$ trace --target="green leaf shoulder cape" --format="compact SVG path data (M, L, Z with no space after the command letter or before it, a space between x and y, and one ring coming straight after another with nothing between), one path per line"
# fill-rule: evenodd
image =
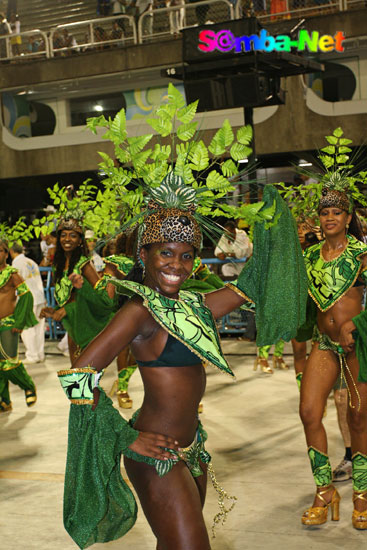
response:
M355 283L358 277L362 279L364 283L367 283L367 270L362 265L362 258L367 252L367 244L363 243L352 236L348 235L348 245L338 257L330 261L323 260L322 251L323 241L306 249L304 253L306 267L309 285L309 294L316 304L320 311L325 312L344 296Z
M194 353L198 356L203 363L217 368L233 377L234 375L223 355L221 348L220 339L216 327L215 321L209 309L205 306L203 294L196 292L181 290L178 299L169 298L142 284L133 281L119 280L112 278L111 282L116 286L117 292L129 296L136 294L143 298L143 304L148 310L156 321L169 333L188 347Z

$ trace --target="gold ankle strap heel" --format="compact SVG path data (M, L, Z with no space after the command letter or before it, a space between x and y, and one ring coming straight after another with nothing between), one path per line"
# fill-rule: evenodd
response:
M328 511L329 507L331 508L332 520L335 521L339 521L340 517L339 510L339 506L341 498L337 490L331 486L324 488L320 488L324 490L317 491L317 495L320 500L324 502L324 506L318 507L311 507L305 511L302 517L302 523L309 526L312 525L320 525L326 522L328 517ZM332 496L330 502L327 502L323 496L325 494L331 491L333 490Z
M256 371L258 366L263 373L268 374L273 374L273 370L272 369L269 365L267 360L264 358L257 357L254 363L254 365L253 370Z
M363 511L359 511L354 509L352 517L352 524L354 528L361 530L367 529L367 509ZM367 502L367 491L361 492L354 491L353 496L353 503L358 500L363 500L361 501Z

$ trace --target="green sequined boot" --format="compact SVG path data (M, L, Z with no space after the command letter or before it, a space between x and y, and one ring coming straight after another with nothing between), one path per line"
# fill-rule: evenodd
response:
M321 525L327 521L328 511L329 507L331 507L332 515L332 520L336 521L339 520L339 509L340 497L335 488L331 485L332 477L332 471L329 458L326 454L319 451L313 447L309 447L308 452L312 471L317 488L317 497L324 504L321 506L315 506L311 507L305 511L302 517L302 523L305 525ZM323 497L328 493L331 497L330 502Z
M353 488L354 492L353 497L353 503L360 500L367 504L367 455L357 452L352 456L353 478ZM352 517L352 523L354 528L361 530L367 529L367 510L361 511L354 509Z

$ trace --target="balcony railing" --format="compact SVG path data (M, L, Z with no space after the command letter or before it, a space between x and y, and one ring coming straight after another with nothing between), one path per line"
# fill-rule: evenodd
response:
M193 26L213 23L255 15L263 24L281 19L286 19L342 11L353 8L365 7L365 0L244 0L213 0L193 1L186 3L179 4L154 9L150 6L144 13L104 17L60 25L51 29L46 33L38 29L0 36L0 61L24 61L36 58L50 58L112 48L122 48L127 45L145 43L179 35L182 29ZM106 30L106 23L110 28Z

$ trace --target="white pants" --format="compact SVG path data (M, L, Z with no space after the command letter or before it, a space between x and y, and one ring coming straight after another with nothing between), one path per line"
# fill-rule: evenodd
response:
M42 309L46 305L43 303L34 306L33 310L38 322L36 326L23 330L21 334L21 337L25 347L25 357L27 361L32 362L39 362L44 360L45 323L45 319L40 319L39 315Z

